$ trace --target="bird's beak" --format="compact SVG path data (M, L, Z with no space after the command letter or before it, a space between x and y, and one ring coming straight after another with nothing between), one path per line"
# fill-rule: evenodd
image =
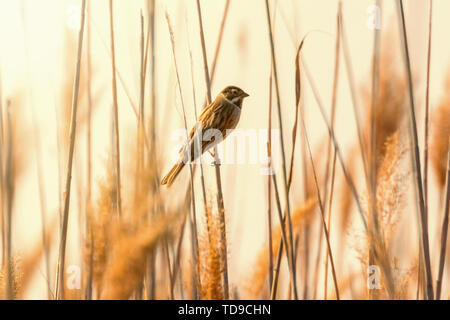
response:
M244 92L241 94L242 99L243 98L249 97L249 94L248 94Z

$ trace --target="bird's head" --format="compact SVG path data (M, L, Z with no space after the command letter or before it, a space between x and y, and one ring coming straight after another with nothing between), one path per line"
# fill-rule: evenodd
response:
M244 98L248 97L249 95L241 89L235 86L228 86L221 92L225 98L233 103L239 107L242 107L242 103Z

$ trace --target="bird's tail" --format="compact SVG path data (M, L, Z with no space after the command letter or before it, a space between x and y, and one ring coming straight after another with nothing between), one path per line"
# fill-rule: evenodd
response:
M162 180L161 183L162 185L166 185L166 183L168 187L170 187L180 172L183 168L185 164L185 163L181 161L173 166L172 168L166 175Z

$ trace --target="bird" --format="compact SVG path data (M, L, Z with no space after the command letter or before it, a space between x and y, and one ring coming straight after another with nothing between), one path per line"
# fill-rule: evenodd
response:
M240 118L244 98L250 96L237 86L228 86L217 95L214 101L204 108L190 132L187 141L180 150L178 161L164 177L161 182L162 185L171 186L174 181L187 162L195 160L202 154L220 142L220 138L216 140L214 136L209 139L202 135L210 129L214 129L220 131L222 139L225 139L230 130L236 128ZM199 145L201 141L201 154L199 150L195 150L195 146Z

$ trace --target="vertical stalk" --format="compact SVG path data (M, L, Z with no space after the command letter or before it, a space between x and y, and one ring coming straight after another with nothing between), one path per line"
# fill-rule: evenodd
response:
M6 299L9 300L13 299L14 295L13 288L13 282L12 239L12 214L13 208L14 188L13 147L13 132L10 111L10 103L8 100L7 107L7 140L6 160L5 177L6 197L6 201L5 238L6 244L5 249L6 263Z
M376 204L377 184L377 152L376 148L377 144L376 122L377 114L377 103L379 79L379 70L380 36L380 32L379 28L375 28L374 32L372 64L372 84L370 116L371 121L370 126L371 131L370 134L370 166L369 170L370 192L369 228L369 240L370 245L369 252L369 259L368 264L373 266L376 262L372 248L375 240L370 234L375 234L379 235L378 221ZM369 289L369 299L373 299L376 291ZM381 4L380 0L376 0L376 7L381 10Z
M274 76L277 101L278 118L280 130L280 141L282 157L282 165L284 182L284 186L287 216L289 233L289 246L291 247L286 249L289 250L289 258L291 261L291 269L292 283L294 298L296 301L298 297L296 281L296 269L294 263L294 249L292 224L291 217L289 199L288 180L287 176L286 159L284 144L283 132L282 119L280 97L279 87L276 63L271 21L270 14L269 4L268 0L266 0L266 10L268 25L268 30L270 42L272 64L273 66L273 74Z
M4 264L6 260L6 237L5 239L6 233L5 229L6 225L6 220L5 222L6 217L4 208L5 192L4 169L3 163L4 159L4 132L3 115L2 84L1 69L0 71L0 230L1 236L0 240L2 244L1 251L1 255L0 255L2 263ZM4 266L0 265L0 268Z
M274 266L273 261L273 250L272 227L272 201L271 192L272 188L271 179L272 171L271 144L272 115L272 74L273 70L271 67L271 72L269 78L269 93L268 116L268 137L267 152L269 161L268 166L268 179L267 183L268 193L268 208L267 212L268 226L268 241L269 263L269 284L271 285L273 282L273 270ZM270 296L271 287L269 290L269 294Z
M425 207L427 213L428 211L428 166L429 152L428 148L429 142L429 128L430 124L429 117L429 108L430 100L429 96L430 82L431 51L432 31L432 16L433 0L429 0L429 24L428 33L427 56L427 67L426 82L425 105L425 118L424 151L424 175L423 179L424 189L424 195Z
M195 201L194 178L193 165L189 163L190 177L190 186L192 209L192 216L191 221L192 233L192 246L193 264L198 266L197 259L198 261L198 234L197 230L196 207ZM186 143L189 143L188 128L187 124L186 111L181 86L181 81L176 56L174 35L170 21L169 16L166 11L166 17L169 29L172 47L172 51L177 81L180 96L182 107L184 124L186 132ZM199 277L199 270L196 270L197 273L195 277ZM173 294L173 284L172 282L171 291L172 296ZM176 271L177 264L174 267L174 274ZM173 279L175 282L175 275ZM196 155L190 155L193 157Z
M418 140L417 125L415 111L415 107L413 91L412 75L406 29L406 25L403 4L403 0L398 0L397 4L400 15L400 30L403 44L402 46L404 54L405 67L407 72L410 111L409 113L412 144L412 164L416 182L416 193L418 197L418 203L421 222L423 253L425 264L427 297L430 301L434 299L430 254L428 228L428 219L424 201L424 197L421 173L420 158L420 153Z
M93 266L93 251L94 245L93 243L94 239L91 227L90 213L91 207L92 179L92 168L91 164L92 156L92 133L91 135L92 127L92 85L91 81L92 73L91 38L91 26L90 22L91 18L91 1L89 1L87 5L88 22L87 23L87 108L88 106L87 115L87 129L86 144L87 148L86 153L87 182L86 199L86 231L86 236L90 238L91 247L87 283L86 300L92 300L92 288Z
M56 291L57 299L64 299L64 273L67 235L69 212L71 187L72 171L73 158L75 145L77 117L78 97L80 81L82 50L85 16L86 0L82 0L81 17L81 21L78 39L78 44L75 83L74 86L74 90L72 102L71 122L70 129L70 142L67 167L67 172L64 197L63 223L62 227L57 273L57 280Z
M215 168L217 191L217 199L218 211L221 228L221 250L223 274L224 297L227 301L229 298L228 271L226 229L225 215L223 195L219 162L218 156L217 147L214 147L215 161ZM204 64L205 79L207 88L207 100L208 104L212 102L211 95L211 84L209 75L205 41L203 27L201 9L200 2L201 1L197 0L197 9L199 21L203 60Z
M110 39L112 62L112 81L113 103L114 125L115 145L115 149L116 153L115 157L116 175L115 174L116 181L117 203L117 212L120 218L121 214L121 191L120 158L120 148L119 129L118 106L117 88L116 71L115 48L114 31L113 8L113 0L109 0L109 7L110 35Z

